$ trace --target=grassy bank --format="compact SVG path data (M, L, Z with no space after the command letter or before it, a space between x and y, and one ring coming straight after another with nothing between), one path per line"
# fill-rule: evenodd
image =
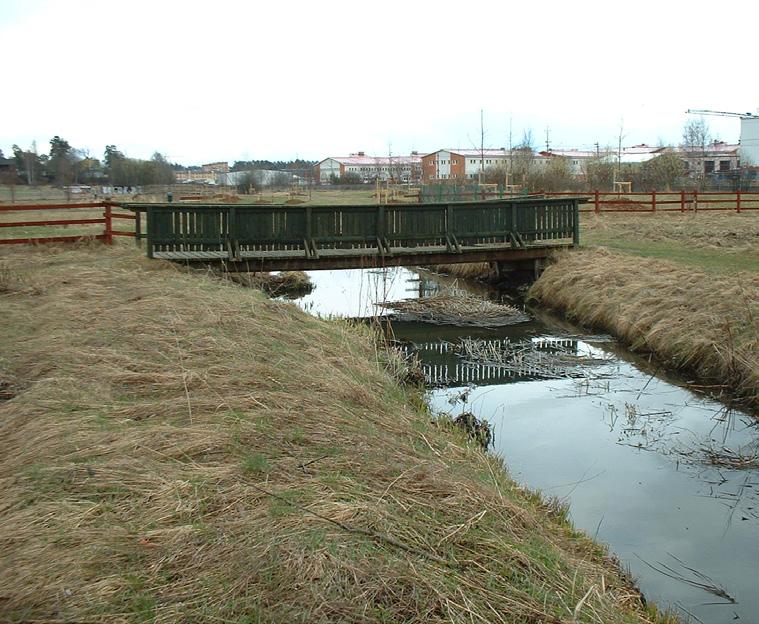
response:
M595 247L601 246L636 255L683 263L714 273L734 273L742 270L759 272L759 213L703 212L699 213L623 214L583 215L581 221L582 241L584 246Z
M142 258L126 245L117 248L19 249L0 251L0 326L3 338L0 372L0 448L0 613L5 621L130 622L656 622L600 547L571 529L560 507L544 503L509 480L497 462L445 427L432 425L418 393L398 385L404 364L376 349L368 331L312 318L291 305L268 300L259 292Z
M546 306L558 309L569 318L586 325L612 332L630 345L635 350L652 352L668 366L693 372L717 390L736 391L753 409L759 406L759 273L746 271L729 274L697 269L682 263L642 257L599 249L562 254L556 263L549 267L529 291L529 296Z

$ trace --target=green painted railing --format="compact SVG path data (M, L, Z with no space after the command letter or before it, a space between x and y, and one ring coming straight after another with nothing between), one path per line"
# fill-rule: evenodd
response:
M322 249L353 249L391 254L393 249L428 246L443 246L453 252L465 247L492 244L507 244L518 247L569 239L579 245L578 198L529 198L478 202L333 206L302 205L138 204L129 206L147 213L148 256L160 251L207 252L226 252L229 258L238 258L247 253L302 250L307 257L316 257Z

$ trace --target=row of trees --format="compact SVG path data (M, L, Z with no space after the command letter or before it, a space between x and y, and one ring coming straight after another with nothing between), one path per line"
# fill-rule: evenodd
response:
M112 144L106 147L103 160L91 156L88 150L73 148L68 141L56 135L50 141L49 153L39 154L35 142L26 151L17 145L12 146L13 156L18 174L27 185L50 183L59 186L74 184L109 184L119 186L138 186L173 183L175 178L172 166L163 155L157 152L148 160L129 158Z
M541 189L546 191L601 190L612 190L614 181L621 180L630 181L637 190L667 190L682 185L686 172L684 161L676 154L666 153L634 166L623 165L620 169L617 163L601 156L588 159L583 162L583 174L581 178L573 174L567 157L553 157L546 166L537 167L534 156L522 151L510 164L505 163L485 170L483 181L490 183L506 183L519 184L531 190Z
M295 160L283 161L257 160L235 161L230 170L235 171L272 170L296 172L309 171L317 164L317 161L312 161L300 159L293 159Z

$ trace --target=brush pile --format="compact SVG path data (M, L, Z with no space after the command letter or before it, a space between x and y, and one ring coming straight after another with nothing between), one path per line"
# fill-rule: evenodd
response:
M530 317L516 307L487 301L461 290L451 288L429 297L376 304L396 312L398 320L462 326L491 327L498 327L516 324L528 321Z

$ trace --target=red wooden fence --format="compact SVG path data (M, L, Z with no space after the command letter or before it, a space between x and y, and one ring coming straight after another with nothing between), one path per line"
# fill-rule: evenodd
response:
M643 192L617 193L601 192L597 190L589 193L569 192L542 192L541 194L551 197L582 197L588 199L587 203L581 204L580 212L645 212L732 211L739 213L744 211L759 210L759 192L738 191L733 193L715 191Z
M102 215L97 217L88 216L77 218L59 218L40 220L22 220L10 221L0 220L0 228L26 227L77 226L103 224L102 233L84 233L61 236L48 236L13 238L3 238L0 234L0 244L18 244L68 242L73 242L85 239L101 240L106 244L112 244L115 236L133 237L139 240L141 233L140 212L120 212L121 205L106 200L101 202L89 203L43 204L27 205L0 205L0 216L5 213L31 211L41 212L60 211L78 211L103 209ZM134 224L133 230L129 231L114 229L114 220L131 220Z

